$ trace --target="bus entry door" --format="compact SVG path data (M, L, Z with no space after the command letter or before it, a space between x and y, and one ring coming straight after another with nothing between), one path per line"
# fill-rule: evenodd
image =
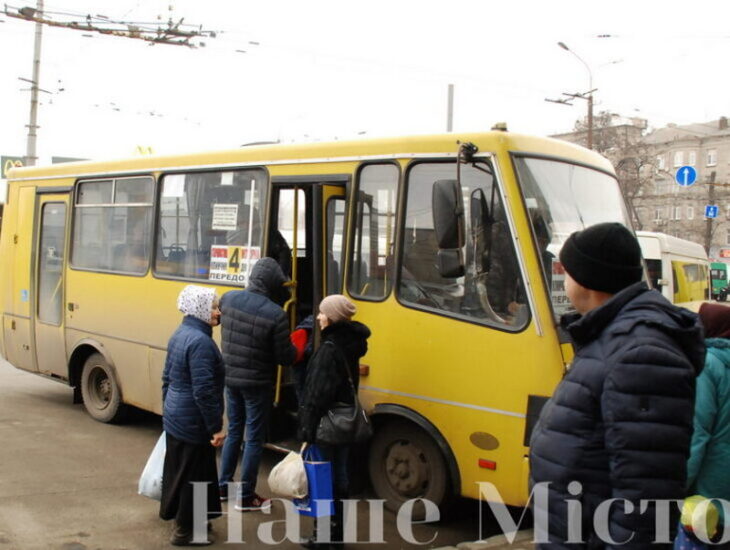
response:
M283 178L275 183L272 200L274 207L272 219L275 223L269 235L268 255L277 259L285 272L292 280L291 297L285 307L288 313L292 330L310 315L316 318L319 303L325 295L341 293L343 276L345 237L345 211L346 179L332 183L306 178L297 178L290 180ZM292 377L280 368L278 372L275 402L289 401L282 393L282 387L292 382ZM315 344L318 332L315 326Z
M45 374L54 374L65 379L68 375L65 344L64 299L65 286L64 281L65 260L67 253L66 235L68 204L68 194L60 195L43 194L38 196L36 215L36 240L33 277L35 288L32 318L38 371Z

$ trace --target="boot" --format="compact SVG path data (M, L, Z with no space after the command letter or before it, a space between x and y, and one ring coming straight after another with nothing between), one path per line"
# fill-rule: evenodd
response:
M333 547L331 543L325 542L319 542L317 539L319 532L318 526L320 521L328 521L330 518L325 517L323 518L314 518L313 534L309 537L303 540L301 544L302 547L311 550L329 550Z
M341 499L337 499L334 503L334 515L330 518L331 534L331 540L330 549L344 549L344 505Z
M175 522L175 528L171 537L170 542L173 546L207 546L212 544L212 540L209 539L204 542L193 542L193 532L192 527L186 527ZM209 532L211 526L209 522L208 527Z

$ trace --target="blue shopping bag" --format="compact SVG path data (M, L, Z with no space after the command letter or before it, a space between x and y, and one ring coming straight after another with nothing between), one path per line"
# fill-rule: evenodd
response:
M697 538L694 534L690 533L680 524L674 544L674 550L706 550L711 547Z
M315 445L308 445L302 454L305 469L308 483L308 496L302 499L294 499L295 506L301 515L316 517L332 516L334 513L332 463L325 461L319 448Z

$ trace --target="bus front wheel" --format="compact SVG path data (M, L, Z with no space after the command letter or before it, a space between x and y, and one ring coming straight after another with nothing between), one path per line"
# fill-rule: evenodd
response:
M81 379L81 390L84 404L89 414L97 421L108 423L120 422L125 417L128 407L122 403L120 388L112 368L100 353L93 353L84 364Z
M371 481L374 489L379 498L385 499L385 506L396 513L406 501L417 498L429 500L443 510L447 503L450 486L444 457L437 445L430 436L421 429L410 423L401 421L393 421L382 425L377 429L370 446L369 467ZM413 512L414 519L425 519L425 509L419 502Z

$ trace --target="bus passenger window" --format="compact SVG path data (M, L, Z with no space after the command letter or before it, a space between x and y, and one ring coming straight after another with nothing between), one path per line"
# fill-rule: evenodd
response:
M155 273L163 275L245 286L252 265L260 258L263 239L261 209L266 199L266 173L259 169L235 171L198 172L185 174L166 174L162 179Z
M490 167L485 163L463 166L461 172L462 197L464 202L466 241L462 253L465 260L465 276L453 278L442 277L437 267L438 245L434 228L432 204L432 188L434 181L456 179L456 167L454 162L420 163L413 166L408 173L402 260L398 293L400 300L407 305L448 314L458 318L513 328L521 328L528 320L527 301L517 258L505 212Z
M363 167L359 173L356 192L355 219L356 223L348 276L348 290L351 295L367 299L383 300L390 293L393 277L393 259L395 237L396 203L399 174L399 167L393 164L370 164Z
M147 271L150 253L152 210L154 181L149 177L131 177L104 180L84 181L78 183L75 205L75 216L73 234L72 266L76 268L138 274L142 274Z

